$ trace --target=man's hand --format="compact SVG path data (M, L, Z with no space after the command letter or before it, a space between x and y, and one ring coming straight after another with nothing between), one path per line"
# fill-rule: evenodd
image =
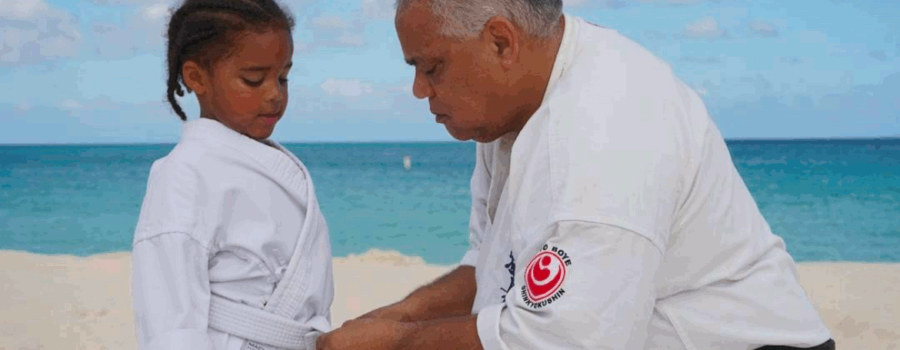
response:
M413 321L407 305L402 302L398 302L371 311L357 318L356 320L367 319L377 319L390 320L400 322L408 322Z
M401 322L419 322L434 319L470 315L477 288L475 278L474 268L470 266L461 266L442 276L431 283L419 288L401 301L370 311L356 319L383 319Z
M318 338L316 346L317 350L388 350L399 349L403 339L413 331L414 325L385 319L368 318L348 321L339 328Z
M445 350L483 350L477 330L477 315L472 315L459 317L436 319L421 322L407 323L381 319L360 319L348 321L340 328L317 338L317 350L410 350L414 349Z

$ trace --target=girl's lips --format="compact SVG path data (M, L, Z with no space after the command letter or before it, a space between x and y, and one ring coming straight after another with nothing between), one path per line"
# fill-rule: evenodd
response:
M276 123L280 118L278 114L262 114L264 115L260 115L264 120L266 123L271 125Z

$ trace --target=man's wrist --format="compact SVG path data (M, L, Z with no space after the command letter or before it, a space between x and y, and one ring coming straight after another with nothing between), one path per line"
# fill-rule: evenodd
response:
M471 315L432 319L422 321L406 323L399 336L394 339L398 342L393 345L393 350L446 349L456 349L460 348L473 349L483 349L477 333L477 315Z
M399 302L397 306L399 310L405 317L405 322L415 322L422 321L423 315L423 310L422 310L425 306L415 295L411 295L406 298L400 302Z
M411 350L416 349L415 343L417 334L422 331L425 327L425 322L410 322L404 323L404 327L401 334L397 339L397 342L394 347L395 350Z

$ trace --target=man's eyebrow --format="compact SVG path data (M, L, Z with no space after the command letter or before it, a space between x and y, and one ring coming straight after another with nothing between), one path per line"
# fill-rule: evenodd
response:
M414 57L410 59L405 60L408 65L415 66L419 64L422 60L422 59L418 57Z

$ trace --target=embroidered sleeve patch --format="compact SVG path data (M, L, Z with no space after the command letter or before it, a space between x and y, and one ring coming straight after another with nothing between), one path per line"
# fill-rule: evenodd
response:
M562 287L567 275L567 269L571 264L571 260L567 253L555 246L551 247L544 245L542 249L531 259L524 272L524 278L525 282L521 289L521 295L526 305L536 309L546 306L557 300L565 294L565 290Z

